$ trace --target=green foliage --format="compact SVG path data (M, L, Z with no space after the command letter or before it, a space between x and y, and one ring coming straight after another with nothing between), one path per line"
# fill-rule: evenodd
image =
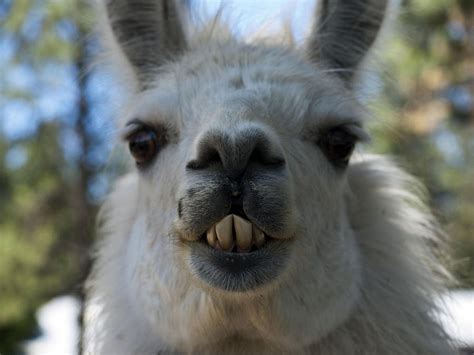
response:
M448 265L458 278L461 287L474 287L474 69L474 42L471 37L474 32L474 4L461 0L411 0L404 3L397 36L387 49L386 58L389 64L384 98L379 106L379 114L386 119L383 125L375 124L375 151L395 155L411 172L420 177L429 189L434 212L441 220L448 234L454 259Z
M18 55L28 53L31 59L37 63L54 60L65 62L73 62L77 54L78 47L78 43L66 35L66 31L61 28L61 24L70 24L82 33L86 33L91 27L92 11L85 1L79 0L51 1L40 1L16 0L11 2L11 7L8 15L3 24L4 29L12 33L21 33L24 29L26 24L33 22L30 17L37 17L38 24L36 29L27 31L27 36L19 37L20 45L22 46L21 51L17 52ZM75 38L79 41L83 38Z
M20 342L35 334L34 313L39 306L53 297L66 292L80 294L82 281L88 269L90 244L93 239L93 218L97 206L89 199L88 188L97 171L86 159L92 148L93 132L87 130L90 109L86 91L87 75L85 69L87 63L85 42L88 26L86 19L90 12L83 2L79 0L57 1L30 1L16 0L0 6L6 6L7 13L2 20L1 40L4 36L14 39L13 55L8 60L2 59L0 82L0 112L12 102L20 102L19 115L29 113L32 129L19 137L6 135L0 129L0 354L21 353ZM52 117L42 116L40 97L46 89L37 85L42 82L42 68L52 66L69 66L76 75L76 98L69 106L63 104L64 117ZM3 75L24 69L31 73L32 86L19 84ZM68 144L63 137L76 138L77 157L67 153ZM14 115L2 117L0 128L15 125L16 119ZM48 81L64 79L47 77Z
M12 333L12 329L25 329L25 321L33 319L33 313L40 304L66 290L73 291L77 287L78 277L83 271L79 269L83 264L80 259L74 233L70 231L74 225L72 200L69 192L72 187L71 182L66 180L63 174L65 163L62 151L57 141L59 128L55 124L45 123L39 129L33 139L15 143L16 149L21 146L26 156L26 161L21 167L10 169L3 164L1 171L7 172L2 178L5 183L3 187L0 220L0 234L1 238L0 259L0 331ZM0 352L5 347L3 336L0 345ZM0 161L5 162L4 150Z

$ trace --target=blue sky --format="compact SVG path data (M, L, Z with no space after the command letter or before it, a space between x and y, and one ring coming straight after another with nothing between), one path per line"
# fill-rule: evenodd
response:
M224 0L194 0L197 9L207 8L209 13L215 13L222 3L225 3L224 10L225 18L230 20L231 25L244 35L253 33L257 29L264 24L271 24L270 30L278 30L284 21L290 20L294 31L298 39L302 38L306 29L310 27L310 22L313 16L313 10L317 0Z

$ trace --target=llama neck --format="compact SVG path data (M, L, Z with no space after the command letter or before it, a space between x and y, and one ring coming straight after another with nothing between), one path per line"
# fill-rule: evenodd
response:
M414 207L421 204L416 196L406 193L405 184L413 184L412 179L392 165L376 157L353 165L350 169L348 179L351 192L349 211L350 219L360 256L361 269L360 294L354 309L348 319L331 332L308 347L300 348L301 352L336 354L378 353L382 348L386 354L450 354L445 340L446 336L430 316L437 309L432 298L437 289L433 281L433 268L439 268L426 245L426 238L433 238L434 229L429 215ZM114 352L121 353L124 348L129 353L152 353L176 348L181 343L172 341L164 334L151 330L148 323L134 313L133 301L124 291L123 273L116 267L117 261L122 259L127 245L129 232L126 228L131 225L136 213L134 205L122 203L134 198L130 191L137 191L135 178L130 177L121 181L105 207L111 209L107 223L111 226L105 236L95 271L89 282L93 296L87 301L89 317L102 320L95 323L95 328L89 328L92 340L86 341L94 353ZM252 339L252 332L242 335L237 327L235 335L211 346L203 344L194 346L190 345L188 350L219 354L224 349L229 353L239 353L252 351L276 353L282 348L270 343ZM243 329L247 327L245 312L241 309L233 313L222 303L217 307L215 303L210 307L203 307L203 312L220 312L214 325L210 324L208 330L204 330L203 337L218 333L229 321L229 317ZM200 290L193 288L187 291L200 293L198 303L186 305L192 308L207 301L215 302ZM170 314L178 312L185 304L178 305L178 309L169 309ZM291 352L299 352L297 348L292 347ZM203 313L195 317L205 317Z

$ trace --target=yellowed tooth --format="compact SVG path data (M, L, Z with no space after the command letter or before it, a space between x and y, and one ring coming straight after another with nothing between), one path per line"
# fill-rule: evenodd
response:
M265 244L266 238L264 232L254 225L252 225L253 239L254 244L259 248L263 246Z
M228 250L232 249L233 245L233 231L232 233L233 220L232 215L228 215L223 219L216 224L215 228L218 242L220 246L223 250Z
M207 234L207 241L210 246L215 247L216 245L216 240L217 242L216 235L215 226L212 226L212 227L208 229Z
M252 245L252 224L248 221L236 215L233 215L233 220L236 236L236 243L240 250L250 250Z

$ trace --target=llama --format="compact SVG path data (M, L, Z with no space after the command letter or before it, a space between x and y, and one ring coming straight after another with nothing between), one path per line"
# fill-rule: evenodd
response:
M94 267L87 283L83 344L85 354L165 354L169 353L244 354L451 354L451 342L436 321L434 295L441 290L445 273L432 251L440 233L435 221L423 203L416 180L386 158L353 151L357 143L369 137L363 127L368 112L356 98L355 79L384 22L388 4L385 0L322 0L318 6L317 20L302 49L267 43L243 43L229 35L211 35L207 28L194 35L185 29L181 4L168 0L108 0L101 3L106 47L128 93L120 117L123 139L136 166L117 182L101 211L101 234Z

